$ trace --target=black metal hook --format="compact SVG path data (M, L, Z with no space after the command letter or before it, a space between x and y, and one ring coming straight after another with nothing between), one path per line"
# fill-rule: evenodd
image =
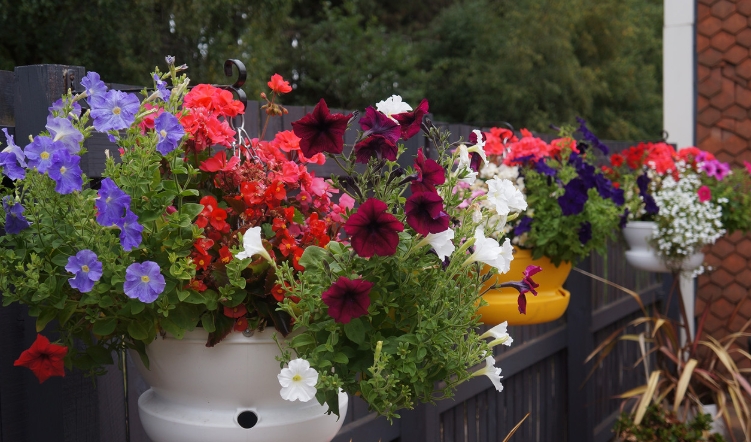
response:
M669 134L666 130L662 130L661 133L661 141L666 142L667 142L668 138L669 138Z
M225 90L229 90L237 94L239 100L243 105L243 111L247 110L247 97L245 93L241 88L244 85L247 78L247 71L245 66L239 59L227 59L224 64L224 72L227 77L233 77L233 66L237 68L238 74L237 78L233 84L228 86L218 86Z

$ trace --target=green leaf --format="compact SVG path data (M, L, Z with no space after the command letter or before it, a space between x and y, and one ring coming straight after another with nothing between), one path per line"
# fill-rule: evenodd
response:
M160 322L161 327L167 332L174 336L176 338L181 340L184 336L185 330L179 326L169 318L162 318Z
M65 324L70 318L75 311L77 307L76 302L71 302L64 306L64 307L58 314L58 321L61 325L65 325Z
M51 308L47 308L42 310L36 321L36 330L38 333L42 331L50 321L56 317L58 312L57 310Z
M201 321L202 327L209 333L213 333L216 329L216 327L213 314L207 312L202 315Z
M311 335L307 334L302 334L293 338L290 342L290 346L293 348L298 348L303 346L315 344L315 340Z
M101 336L105 336L111 334L115 330L117 323L117 319L113 317L114 318L107 318L98 320L94 323L93 330L94 334Z
M298 224L304 224L305 222L305 218L303 214L296 208L294 210L293 221Z
M342 364L346 364L349 362L349 358L343 353L342 352L339 352L335 353L332 359L335 362Z
M150 327L142 321L133 321L128 326L128 333L133 339L138 340L145 340L149 338Z
M188 203L184 203L180 210L180 214L187 215L192 220L198 216L204 208L203 204Z
M132 300L130 301L131 309L131 314L136 315L145 309L145 304L142 302L138 300Z
M52 257L51 261L55 264L62 267L66 266L68 262L69 256L61 253L60 254L56 254Z
M265 223L261 225L263 233L264 238L268 239L272 238L276 236L276 234L273 230L272 225L268 223Z
M106 308L111 306L115 304L112 298L108 295L103 295L105 296L102 296L99 302L99 306L103 308Z
M184 189L179 195L184 197L188 196L192 196L196 197L200 195L199 194L198 190L194 189Z
M300 265L306 268L310 267L315 268L323 268L323 262L328 256L328 252L324 249L320 247L314 246L310 246L305 249L299 261Z
M105 365L109 365L113 364L113 361L111 351L106 349L101 346L95 345L97 346L89 346L86 350L86 354L90 356L95 363Z
M361 319L357 318L352 320L348 323L344 325L344 331L348 339L355 343L359 345L363 343L365 339L365 327L364 327Z

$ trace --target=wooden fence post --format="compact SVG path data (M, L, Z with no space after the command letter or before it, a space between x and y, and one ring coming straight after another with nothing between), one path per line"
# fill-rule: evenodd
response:
M594 337L591 329L592 321L592 280L578 272L573 271L566 282L566 287L571 293L571 300L566 314L567 318L568 345L567 349L568 383L568 442L592 442L594 438L594 428L597 424L594 420L594 414L592 408L594 397L593 392L594 384L584 384L587 373L584 363L585 358L594 349ZM585 271L591 271L591 255L577 264L577 267Z

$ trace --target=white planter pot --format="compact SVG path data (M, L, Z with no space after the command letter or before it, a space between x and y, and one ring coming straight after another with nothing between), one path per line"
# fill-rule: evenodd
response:
M630 250L626 252L627 261L635 268L648 271L667 273L671 272L649 243L649 241L657 230L657 226L655 222L647 221L629 221L623 229L623 233L627 243L629 244ZM681 267L681 270L688 271L696 269L702 265L704 258L704 253L696 253L687 259Z
M132 355L142 375L151 388L140 396L138 402L140 419L146 432L153 442L269 442L297 440L315 442L331 441L341 427L347 409L348 397L344 392L339 395L340 420L334 415L324 415L327 408L314 399L305 403L281 399L277 375L280 371L280 364L275 359L280 353L271 330L256 333L249 338L235 331L213 348L206 347L207 333L201 330L186 333L184 339L159 338L147 347L151 370L146 370L137 354ZM243 428L253 424L254 416L258 419L250 428Z

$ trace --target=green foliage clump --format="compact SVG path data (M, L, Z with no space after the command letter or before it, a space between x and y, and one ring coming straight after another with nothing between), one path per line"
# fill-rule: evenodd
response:
M631 416L627 413L623 413L619 418L614 428L619 441L634 442L726 442L721 434L710 434L712 423L712 415L698 413L696 417L685 422L679 420L675 414L657 405L653 404L649 406L640 425L635 425Z

